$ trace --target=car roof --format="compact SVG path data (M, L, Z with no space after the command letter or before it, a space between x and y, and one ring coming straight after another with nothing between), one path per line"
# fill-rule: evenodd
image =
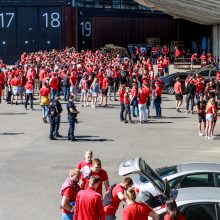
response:
M184 163L177 165L177 168L179 172L191 172L200 171L204 171L219 172L220 174L220 164L216 163L208 163L200 162L197 162L193 163Z
M220 188L214 187L194 187L192 188L184 188L178 189L173 191L171 197L173 197L176 201L177 202L181 202L186 201L190 202L197 201L204 201L216 202L220 202Z

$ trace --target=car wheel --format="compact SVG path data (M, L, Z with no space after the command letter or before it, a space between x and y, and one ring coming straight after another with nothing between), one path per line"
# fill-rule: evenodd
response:
M167 93L171 95L174 95L175 93L173 86L168 86L166 89Z

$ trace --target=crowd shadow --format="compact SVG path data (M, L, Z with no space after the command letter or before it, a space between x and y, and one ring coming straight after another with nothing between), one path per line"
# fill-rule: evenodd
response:
M6 135L4 136L11 135L21 135L25 133L21 132L5 132L1 133L0 131L0 135Z
M172 116L168 117L169 116L164 116L161 118L159 119L184 119L189 118L191 117L183 116L179 116L181 117L176 116Z

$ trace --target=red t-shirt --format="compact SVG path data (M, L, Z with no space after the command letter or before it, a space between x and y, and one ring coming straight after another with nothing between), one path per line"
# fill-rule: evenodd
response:
M147 87L143 87L145 88L142 88L142 90L146 95L148 98L151 94L151 90Z
M162 94L162 89L159 87L158 86L155 90L155 94L158 96L161 96Z
M130 98L128 93L126 92L125 91L124 98L124 104L129 105L130 103Z
M97 192L101 195L102 195L102 186L103 181L107 181L108 180L108 176L106 171L103 169L102 169L98 172L100 173L96 173L92 171L91 171L89 175L90 177L93 176L99 176L100 180L100 182L99 186L96 191ZM84 189L88 189L89 187L89 180L88 176L87 178L83 176L82 174L81 179L85 184Z
M70 81L71 86L75 86L77 83L77 76L75 74L69 77L71 78L69 79Z
M120 103L124 103L124 97L125 91L124 90L120 90L119 93L119 95Z
M0 73L0 85L3 85L4 83L5 75L2 73Z
M122 184L118 184L113 188L112 193L112 204L105 207L104 208L105 214L108 215L115 215L116 212L118 208L121 201L118 197L118 195L117 195L120 191L123 195L124 194L124 190L121 185Z
M42 88L41 88L39 92L40 96L47 96L51 93L50 92L49 88L44 87Z
M75 201L76 199L76 194L74 190L70 187L69 187L65 189L63 193L63 196L69 197L69 201L70 203ZM62 212L65 213L72 213L67 210L63 208L62 207Z
M132 98L137 98L138 94L138 89L136 88L132 88L131 93Z
M11 81L11 85L14 86L21 86L21 79L19 78L13 78Z
M122 214L122 220L148 220L148 218L149 214L153 211L149 206L144 203L140 203L134 202L123 209Z
M105 214L103 209L102 200L102 199L99 193L95 192L96 191L92 188L90 187L86 190L82 190L77 194L76 201L76 205L74 211L74 215L73 220L105 220Z
M195 84L196 90L198 93L201 93L204 87L204 83L200 82L198 82Z
M51 88L54 90L58 90L58 78L52 77L50 84Z
M26 82L25 87L26 90L33 90L33 84L29 82Z
M186 220L186 218L181 214L180 213L176 219L177 220ZM167 213L164 217L164 220L171 220L168 214Z
M138 104L146 104L147 95L142 89L139 94L139 100Z
M109 88L108 87L108 78L106 76L103 80L102 84L102 88L105 89Z
M174 90L176 94L182 94L181 82L177 81L174 85Z
M216 110L216 109L215 105L212 105L207 109L206 114L213 114L217 111ZM213 113L213 112L214 112L214 113Z

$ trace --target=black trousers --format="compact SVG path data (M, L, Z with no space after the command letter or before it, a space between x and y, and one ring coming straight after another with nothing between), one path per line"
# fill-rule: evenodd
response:
M60 121L61 117L59 113L55 118L55 136L59 135L59 133Z
M193 111L194 105L194 95L188 94L187 93L186 100L186 108L188 112L189 108L189 102L191 105L191 111Z
M129 121L131 121L131 114L130 105L129 104L125 104L125 119L127 122L127 114L129 118Z
M33 108L33 94L31 93L27 93L26 95L25 108L27 108L28 102L30 99L30 105L32 110Z
M122 120L124 120L124 115L125 107L124 103L120 103L121 107L120 114L120 120L124 121Z
M75 138L75 122L76 122L75 118L71 115L69 113L68 118L69 125L68 136L68 140L74 140Z
M55 126L55 117L51 116L49 117L50 127L50 132L49 137L50 139L54 138Z

